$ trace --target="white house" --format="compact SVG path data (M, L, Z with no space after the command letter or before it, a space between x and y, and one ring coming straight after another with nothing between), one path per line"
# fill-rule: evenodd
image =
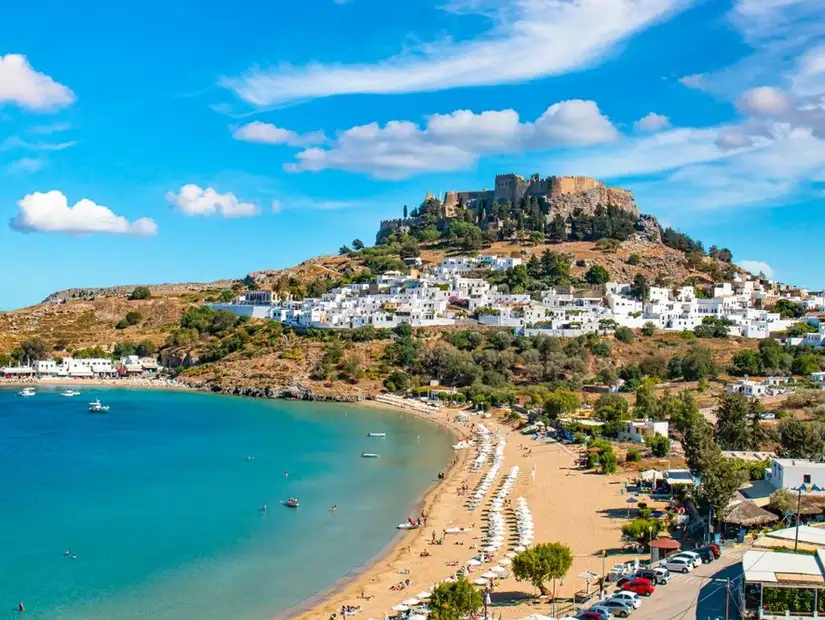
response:
M32 366L35 372L39 376L53 376L59 374L61 366L53 359L49 359L45 360L38 360L33 362Z
M644 443L646 438L658 435L667 437L669 425L668 421L632 421L626 422L624 427L619 434L619 439L623 441L631 441L639 443Z
M767 395L769 386L768 384L747 379L741 379L726 387L726 393L735 393L740 392L751 398L758 398Z
M825 463L816 462L803 459L793 459L779 458L772 461L770 473L770 480L775 489L784 488L790 490L798 489L803 484L809 487L805 492L810 493L818 493L825 492ZM814 491L810 488L815 485L824 491Z

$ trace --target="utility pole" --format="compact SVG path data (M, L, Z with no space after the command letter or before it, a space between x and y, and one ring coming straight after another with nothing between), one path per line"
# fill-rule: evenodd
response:
M804 484L798 487L798 497L796 515L795 534L795 538L794 553L798 552L799 525L800 520L801 502L801 497Z

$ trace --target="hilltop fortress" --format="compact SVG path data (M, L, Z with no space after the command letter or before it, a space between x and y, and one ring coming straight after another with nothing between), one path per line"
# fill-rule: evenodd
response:
M519 203L524 198L540 198L548 205L548 212L566 217L576 208L581 208L585 214L592 213L598 205L606 206L611 204L638 215L638 209L630 191L606 186L601 182L589 177L577 176L549 176L544 178L534 175L528 179L516 174L496 175L494 189L477 191L447 191L443 201L443 214L445 218L455 217L456 211L460 205L476 209L497 202L507 201L514 205Z

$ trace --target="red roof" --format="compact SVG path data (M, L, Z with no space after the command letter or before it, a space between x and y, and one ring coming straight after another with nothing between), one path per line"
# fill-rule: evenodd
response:
M681 548L681 544L677 541L671 538L658 538L652 541L651 541L649 546L652 548L657 548L663 550L678 550Z

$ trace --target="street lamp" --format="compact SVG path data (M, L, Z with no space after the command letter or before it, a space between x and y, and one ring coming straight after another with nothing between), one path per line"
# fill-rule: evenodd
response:
M802 485L792 488L793 491L797 491L798 494L796 516L795 538L794 553L798 552L798 547L799 525L800 521L801 499L802 493L809 491L809 486L804 483ZM825 489L821 488L818 485L814 484L810 486L810 491L818 492L825 491Z

